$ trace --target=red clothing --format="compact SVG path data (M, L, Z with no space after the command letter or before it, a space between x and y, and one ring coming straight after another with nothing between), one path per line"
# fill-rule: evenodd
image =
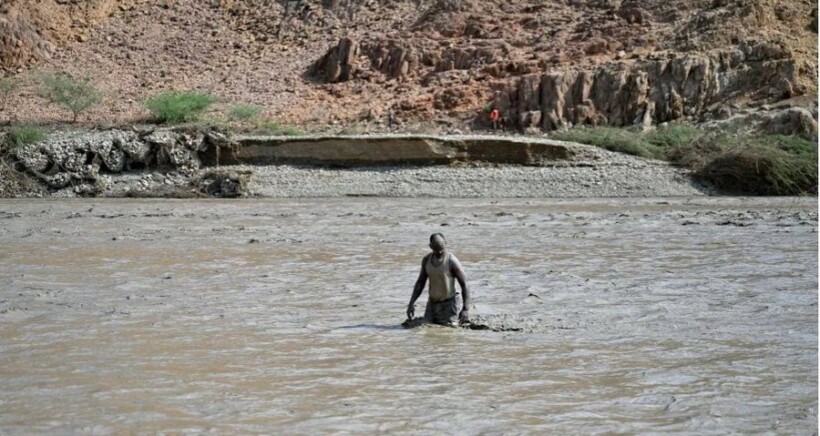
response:
M490 114L489 117L491 121L497 121L499 118L499 112L497 109L493 109Z

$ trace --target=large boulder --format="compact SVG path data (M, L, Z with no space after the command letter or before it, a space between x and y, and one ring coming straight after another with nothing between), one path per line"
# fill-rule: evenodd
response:
M767 133L789 135L798 135L807 138L816 138L818 130L818 125L810 110L804 108L796 107L792 107L783 110L774 112L763 117L762 130Z
M325 55L312 65L311 70L312 75L322 78L326 83L333 83L347 81L351 79L356 70L356 60L359 54L359 46L356 42L349 38L342 38L337 45L331 47Z

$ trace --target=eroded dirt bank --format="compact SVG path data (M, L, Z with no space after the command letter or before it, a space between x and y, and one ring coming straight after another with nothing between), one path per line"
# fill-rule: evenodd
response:
M690 171L664 162L609 152L592 146L532 137L464 135L375 135L324 137L269 137L233 136L217 130L171 129L139 126L126 130L78 131L55 132L41 142L19 146L10 151L0 166L0 197L53 197L338 197L363 195L389 197L646 197L704 195L712 190L692 180Z
M169 432L265 433L280 427L299 433L356 432L510 432L568 434L611 433L811 433L817 431L817 201L804 198L699 198L679 199L555 200L430 199L170 200L0 200L0 405L1 434ZM474 314L523 331L503 333L432 328L408 330L399 328L429 233L441 230L464 265L474 292Z

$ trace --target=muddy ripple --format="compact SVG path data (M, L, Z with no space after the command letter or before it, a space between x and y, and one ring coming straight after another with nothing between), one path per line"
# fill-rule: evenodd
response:
M96 200L0 201L0 433L331 433L553 433L809 434L817 430L817 201L803 198L698 198L683 199L512 200L450 199L305 199L238 201ZM442 328L402 329L404 312L430 232L442 231L464 266L474 293L473 321L485 330Z

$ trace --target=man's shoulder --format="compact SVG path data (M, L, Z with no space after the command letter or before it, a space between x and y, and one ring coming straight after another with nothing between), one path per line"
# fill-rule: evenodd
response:
M453 270L461 268L461 264L459 260L454 253L450 253L449 260L450 266Z

